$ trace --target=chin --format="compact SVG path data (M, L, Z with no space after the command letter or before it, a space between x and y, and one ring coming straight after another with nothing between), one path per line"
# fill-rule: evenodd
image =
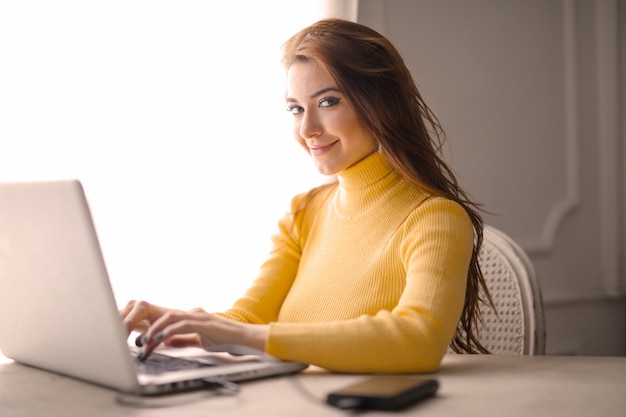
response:
M320 174L327 176L331 176L335 175L340 171L323 165L317 164L316 168Z

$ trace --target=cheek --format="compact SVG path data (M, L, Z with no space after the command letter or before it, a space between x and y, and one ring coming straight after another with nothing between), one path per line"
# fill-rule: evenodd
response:
M299 126L294 126L293 135L295 139L302 148L308 153L310 153L310 150L306 144L305 140L300 136L300 131Z

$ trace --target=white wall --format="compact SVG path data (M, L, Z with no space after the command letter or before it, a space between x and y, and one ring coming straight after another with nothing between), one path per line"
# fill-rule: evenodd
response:
M448 160L459 174L465 187L495 215L485 215L485 221L505 231L525 248L534 262L542 287L546 312L548 353L614 355L626 355L626 311L624 299L626 285L625 199L624 96L619 91L626 78L618 63L624 59L624 1L612 0L385 0L359 0L359 21L374 27L389 37L399 47L426 99L440 118L449 136Z
M279 63L281 45L296 31L322 17L322 0L279 0L179 1L159 0L141 1L27 0L0 2L0 181L78 178L84 183L119 304L133 297L182 308L202 306L211 311L227 308L251 284L266 253L278 220L288 209L291 196L321 182L307 154L297 145L291 132L292 118L285 108L285 74Z

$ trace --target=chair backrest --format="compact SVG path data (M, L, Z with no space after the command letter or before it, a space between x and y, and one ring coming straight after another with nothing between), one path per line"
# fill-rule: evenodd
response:
M481 305L480 309L485 323L479 327L479 340L492 354L545 355L545 322L541 292L532 263L522 248L506 234L491 226L485 226L483 244L479 256L479 263L491 296L496 308L496 313L489 305Z

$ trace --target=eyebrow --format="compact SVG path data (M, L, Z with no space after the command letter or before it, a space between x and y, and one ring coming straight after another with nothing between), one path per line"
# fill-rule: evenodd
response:
M313 99L331 91L339 93L341 93L341 92L338 88L332 87L328 87L320 90L314 93L309 96L310 99ZM288 102L297 102L297 100L296 99L287 97L286 100Z

